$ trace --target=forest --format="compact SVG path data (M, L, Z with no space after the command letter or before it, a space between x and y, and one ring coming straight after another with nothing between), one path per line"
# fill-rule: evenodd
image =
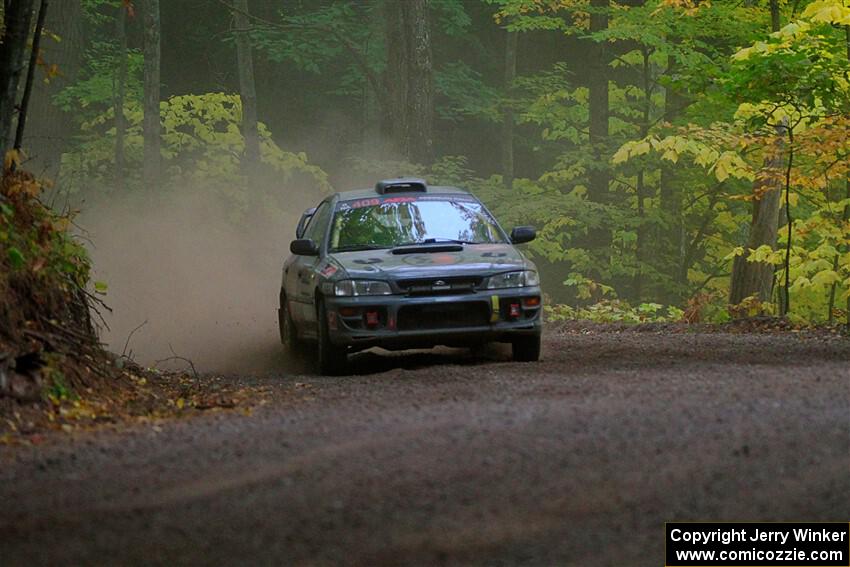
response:
M33 0L4 3L2 138L6 163L23 166L45 190L42 200L61 212L102 201L167 205L189 187L202 187L204 198L227 210L227 222L247 227L263 219L293 219L329 191L370 185L375 179L408 174L473 190L505 225L534 224L541 236L528 250L542 270L550 319L716 322L742 317L779 316L800 324L844 323L850 303L850 180L848 176L850 9L843 0L713 0L482 0L279 0ZM11 245L4 260L16 266L39 261L36 254Z
M799 565L848 564L850 350L850 0L2 0L0 17L0 561L3 565L676 565L671 527L713 533L835 533L834 541L771 541L687 548L697 553L761 553L761 543Z

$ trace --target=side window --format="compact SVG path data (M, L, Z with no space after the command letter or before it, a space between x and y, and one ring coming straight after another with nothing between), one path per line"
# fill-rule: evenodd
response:
M321 203L307 225L304 238L308 238L319 244L321 244L324 238L331 207L329 203L326 201Z

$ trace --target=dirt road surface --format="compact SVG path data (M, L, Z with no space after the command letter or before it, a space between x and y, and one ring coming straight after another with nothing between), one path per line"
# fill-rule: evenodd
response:
M381 358L366 353L354 362L357 375L335 378L288 374L283 370L232 380L268 384L276 395L249 416L232 413L77 435L39 447L3 448L0 455L0 565L157 565L663 565L664 521L706 520L843 521L850 519L850 341L834 337L643 331L573 330L547 333L542 363L514 364L499 350L473 356L460 351Z

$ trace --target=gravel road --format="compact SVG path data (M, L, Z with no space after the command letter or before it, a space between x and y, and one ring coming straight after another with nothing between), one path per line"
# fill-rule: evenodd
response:
M362 354L355 362L356 375L332 378L278 372L232 380L269 385L275 395L249 416L227 413L112 431L83 433L38 447L0 449L0 563L5 566L158 564L163 565L663 565L665 520L850 520L850 340L826 336L764 335L572 328L546 334L543 361L535 364L510 363L502 349L471 355L457 351L389 357Z

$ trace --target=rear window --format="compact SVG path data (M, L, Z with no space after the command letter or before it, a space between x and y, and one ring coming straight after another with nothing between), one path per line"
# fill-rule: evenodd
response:
M470 196L458 195L454 196L438 196L369 198L338 203L334 216L330 244L331 251L341 251L368 248L389 248L401 245L431 242L443 242L460 241L467 243L489 243L504 242L504 238L495 221L478 201Z

